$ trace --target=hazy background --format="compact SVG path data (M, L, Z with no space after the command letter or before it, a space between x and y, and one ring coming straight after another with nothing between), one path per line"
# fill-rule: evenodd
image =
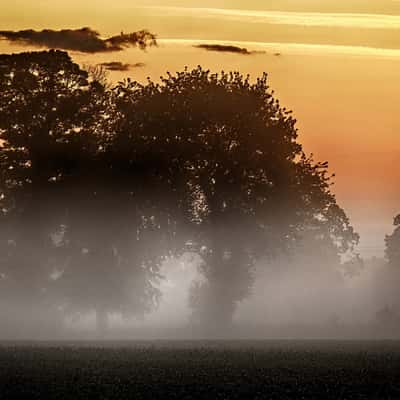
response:
M0 30L80 28L87 25L105 36L147 28L158 35L159 47L142 52L134 48L122 52L91 55L72 52L73 59L82 64L94 64L113 61L142 65L123 72L110 72L110 79L115 81L127 76L143 81L148 77L156 79L167 71L181 70L186 66L193 67L199 64L214 71L237 70L255 77L265 71L269 73L271 87L284 105L293 110L298 121L300 140L307 153L313 152L317 160L329 160L331 172L336 173L334 190L340 205L344 207L361 238L359 250L363 256L383 256L384 235L392 231L392 219L400 210L400 169L398 165L400 150L399 94L400 90L400 0L327 1L277 0L220 1L124 0L71 0L67 1L41 0L2 0ZM238 312L245 319L247 307L254 307L256 300L261 314L269 312L284 323L296 315L306 316L301 310L291 307L297 303L315 305L315 298L321 298L322 319L335 319L334 311L340 307L342 320L367 321L376 312L368 307L369 302L376 304L377 289L370 284L376 281L378 272L369 269L360 277L339 284L340 290L333 286L334 278L312 272L285 279L285 269L276 270L271 267L258 279L254 297L243 304ZM176 311L167 318L187 318L185 301L191 282L196 276L195 267L178 264L168 270L168 280L163 283L164 301L158 315L163 315L163 307ZM231 44L261 52L251 55L209 52L192 46L200 43ZM0 52L20 52L28 49L0 40ZM312 295L305 289L312 276L321 293ZM266 281L270 284L269 297L256 298L265 290ZM296 293L290 300L278 293ZM186 268L184 275L179 268ZM181 276L186 277L177 285Z

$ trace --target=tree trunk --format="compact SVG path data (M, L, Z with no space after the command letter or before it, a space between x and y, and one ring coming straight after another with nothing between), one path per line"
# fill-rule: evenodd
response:
M206 276L208 281L199 292L198 307L198 317L199 321L211 336L217 336L222 337L231 335L233 332L233 319L237 304L249 295L252 284L251 263L246 257L239 244L235 247L231 245L230 252L225 252L223 247L215 239L212 253L205 261L207 265Z
M103 308L100 308L96 309L96 322L97 338L101 340L105 339L107 336L109 328L108 323L108 315L107 311Z

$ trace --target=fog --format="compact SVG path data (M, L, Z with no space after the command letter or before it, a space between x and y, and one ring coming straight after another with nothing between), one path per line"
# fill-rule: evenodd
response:
M202 282L206 280L199 269L199 257L188 254L179 259L170 259L163 264L160 270L163 277L159 285L162 295L159 305L155 311L138 318L126 318L118 313L110 313L108 331L100 336L96 329L96 320L94 311L84 312L70 316L64 314L61 307L43 300L36 304L22 300L16 301L16 293L2 301L0 308L1 323L0 328L0 340L103 339L109 340L150 339L249 338L255 339L272 338L302 339L307 338L341 338L354 339L393 338L400 333L400 321L399 317L400 303L398 292L400 281L400 272L388 266L384 259L374 258L363 260L363 264L347 268L343 264L339 267L325 266L309 257L306 263L297 263L285 256L272 260L259 261L254 269L254 283L250 296L236 305L232 325L218 331L209 326L200 326L193 321L193 310L190 306L190 296L195 282Z

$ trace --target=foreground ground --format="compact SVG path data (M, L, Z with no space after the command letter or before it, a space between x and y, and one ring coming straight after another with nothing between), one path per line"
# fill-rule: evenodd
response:
M261 341L219 342L207 341L187 342L118 342L96 343L92 342L24 343L0 342L0 400L25 399L181 399L395 399L400 399L400 342L388 341L384 342L302 341Z

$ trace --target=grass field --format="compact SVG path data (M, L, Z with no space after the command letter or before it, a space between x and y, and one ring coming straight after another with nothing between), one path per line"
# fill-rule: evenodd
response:
M196 399L400 399L400 342L389 341L361 342L347 341L228 341L162 342L98 342L18 343L4 342L0 344L0 399Z

